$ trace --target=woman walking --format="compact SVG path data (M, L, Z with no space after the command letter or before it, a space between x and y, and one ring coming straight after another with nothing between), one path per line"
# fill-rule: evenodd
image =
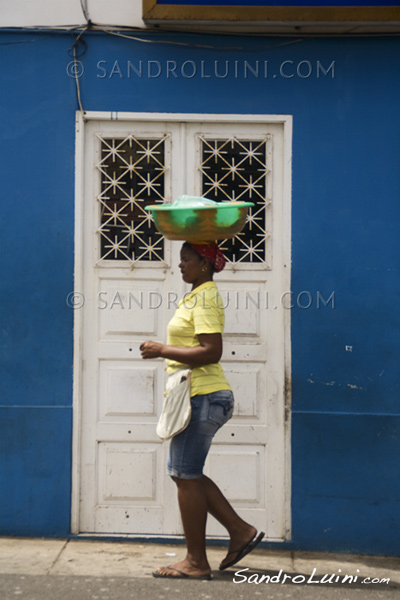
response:
M213 515L227 530L230 536L229 549L219 568L223 570L235 564L256 547L263 538L264 532L259 534L255 528L241 519L213 481L203 474L203 467L213 438L218 429L232 417L234 403L233 394L219 363L222 353L222 336L224 325L224 313L221 299L213 279L214 272L219 272L225 267L225 259L217 244L195 245L185 242L182 247L179 267L184 281L192 286L191 292L180 303L168 326L167 345L148 340L140 345L143 359L165 358L169 375L180 368L191 368L191 396L192 416L187 428L171 439L167 467L168 473L177 485L179 505L187 547L186 557L180 562L159 569L153 573L154 577L211 579L211 570L206 553L206 527L207 513Z

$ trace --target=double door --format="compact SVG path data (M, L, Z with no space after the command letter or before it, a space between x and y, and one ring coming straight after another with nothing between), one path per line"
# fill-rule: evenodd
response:
M77 163L77 288L83 294L84 304L76 313L75 333L74 466L73 530L83 533L172 536L182 533L174 486L165 471L168 443L159 441L154 430L161 408L166 375L163 360L142 361L138 347L144 339L165 341L167 324L179 300L187 290L178 269L181 242L168 242L158 233L145 207L149 204L170 202L183 193L224 201L246 200L254 203L243 233L220 244L229 261L224 271L215 277L225 307L226 319L222 365L236 397L234 418L218 432L207 460L205 471L220 487L241 515L274 540L287 539L289 527L288 399L285 395L285 378L289 365L289 314L278 300L289 286L289 262L290 224L287 187L288 123L286 119L248 120L244 117L206 117L163 115L119 115L118 121L88 113L88 121L79 123ZM210 517L207 534L219 537L227 533Z

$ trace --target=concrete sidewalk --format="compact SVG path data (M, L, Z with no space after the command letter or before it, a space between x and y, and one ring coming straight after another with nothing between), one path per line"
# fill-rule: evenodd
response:
M380 598L400 597L400 558L297 552L257 549L238 564L224 572L218 572L218 565L226 553L226 548L212 546L207 549L213 572L213 581L162 580L153 578L151 574L156 567L176 562L183 558L185 549L183 545L77 540L2 538L0 542L0 596L2 600L20 597L26 600L77 600L178 599L193 595L193 600L215 598L219 600L249 598L267 595L269 599L298 598L321 600L331 598L347 600L366 597L372 600ZM344 581L346 575L354 578Z

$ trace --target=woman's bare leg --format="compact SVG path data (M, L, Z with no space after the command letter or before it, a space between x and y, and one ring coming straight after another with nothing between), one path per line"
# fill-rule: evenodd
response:
M178 500L185 536L187 548L187 554L185 559L168 567L159 568L158 573L178 576L180 574L170 569L177 569L191 576L199 576L208 575L211 571L206 554L206 528L207 512L213 515L227 530L230 536L229 552L239 549L250 541L256 533L256 529L245 521L239 516L213 481L204 475L200 478L187 480L173 477L178 489ZM234 558L235 554L230 554L221 562L221 566Z
M207 502L204 483L202 477L195 479L181 479L173 477L178 487L178 500L185 536L187 548L187 554L184 560L174 564L170 567L182 571L188 575L198 577L210 574L211 569L207 559L205 539L206 535ZM157 570L160 574L179 575L176 571L169 570L168 567L163 567Z
M249 542L255 535L257 530L252 526L243 520L236 512L217 486L211 479L204 475L202 476L207 503L207 511L211 514L227 529L230 536L229 552L239 549ZM235 554L231 554L221 562L221 567L225 563L235 558Z

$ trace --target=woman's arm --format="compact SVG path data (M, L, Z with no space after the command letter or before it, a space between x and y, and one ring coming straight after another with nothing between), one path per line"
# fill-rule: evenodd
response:
M197 367L209 364L219 363L222 353L222 335L218 333L211 334L199 334L198 339L201 345L194 347L182 347L170 346L151 341L143 342L140 347L142 358L147 359L162 358L176 361L192 367Z

